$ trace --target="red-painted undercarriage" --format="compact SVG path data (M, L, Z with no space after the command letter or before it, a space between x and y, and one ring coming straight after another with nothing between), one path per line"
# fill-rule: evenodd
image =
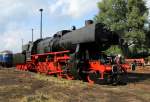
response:
M44 73L48 75L54 75L58 77L66 78L70 80L75 79L77 79L74 75L72 71L73 68L76 68L69 62L71 58L69 54L70 54L70 51L62 51L60 52L52 52L41 54L36 54L31 56L31 60L29 60L25 63L16 65L17 69L20 70L28 71L32 71L40 73ZM118 79L114 78L118 76L116 75L122 75L122 73L125 74L127 73L127 69L128 69L131 67L127 64L121 64L101 63L101 61L99 60L88 60L81 65L77 65L76 70L77 73L80 79L88 81L90 83L96 83L96 80L105 80L105 79L113 81Z

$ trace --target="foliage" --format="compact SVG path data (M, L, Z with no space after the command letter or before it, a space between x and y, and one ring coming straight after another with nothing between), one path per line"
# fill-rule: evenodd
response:
M107 51L106 49L106 54L109 55L113 55L122 54L122 50L118 47L120 46L115 45L113 46L111 46Z
M99 14L95 17L95 19L98 23L99 22L106 24L108 28L112 30L112 31L123 32L126 27L126 23L125 25L126 19L126 10L127 12L126 6L126 2L123 1L125 0L102 0L102 2L100 2L99 1L98 6L100 10Z
M146 44L146 32L144 28L146 23L147 23L148 19L148 10L145 4L145 1L143 0L102 0L102 1L98 3L99 12L94 18L96 22L100 22L106 24L106 27L111 30L117 32L127 43L132 41L135 45L135 49L142 48L140 47L144 45L142 44Z

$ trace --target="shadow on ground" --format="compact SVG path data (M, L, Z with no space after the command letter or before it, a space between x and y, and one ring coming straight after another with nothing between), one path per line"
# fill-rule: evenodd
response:
M129 74L128 72L128 78L127 82L130 83L140 82L144 82L146 80L150 80L150 73L134 73L130 72Z

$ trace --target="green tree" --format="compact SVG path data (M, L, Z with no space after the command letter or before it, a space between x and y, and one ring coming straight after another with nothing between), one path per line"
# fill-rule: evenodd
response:
M126 27L126 11L127 13L126 2L123 0L102 0L102 1L98 3L98 8L100 9L99 13L95 18L96 22L100 22L106 24L108 28L112 30L113 31L120 32L121 36L122 35Z
M145 39L145 34L146 36L144 29L144 25L146 24L148 17L148 9L146 8L145 1L141 0L126 0L128 1L127 4L127 8L128 10L126 14L127 18L127 31L125 35L125 37L130 38L137 40L138 43L144 43Z
M146 33L144 27L147 22L148 16L148 10L145 4L145 1L143 0L102 0L102 1L98 3L99 12L94 18L96 22L100 22L106 24L107 28L108 28L113 31L117 32L123 38L124 38L127 43L128 43L130 44L125 44L128 45L133 45L131 44L128 42L132 42L134 44L134 48L135 50L141 48L141 46L145 45L145 39ZM126 51L125 51L123 52L128 52Z

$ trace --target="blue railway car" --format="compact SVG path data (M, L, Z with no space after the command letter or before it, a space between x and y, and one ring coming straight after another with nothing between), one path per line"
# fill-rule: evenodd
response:
M11 51L4 51L0 53L0 62L1 66L6 67L12 67L13 57L13 55Z
M3 56L1 52L0 54L0 65L1 67L3 60Z

